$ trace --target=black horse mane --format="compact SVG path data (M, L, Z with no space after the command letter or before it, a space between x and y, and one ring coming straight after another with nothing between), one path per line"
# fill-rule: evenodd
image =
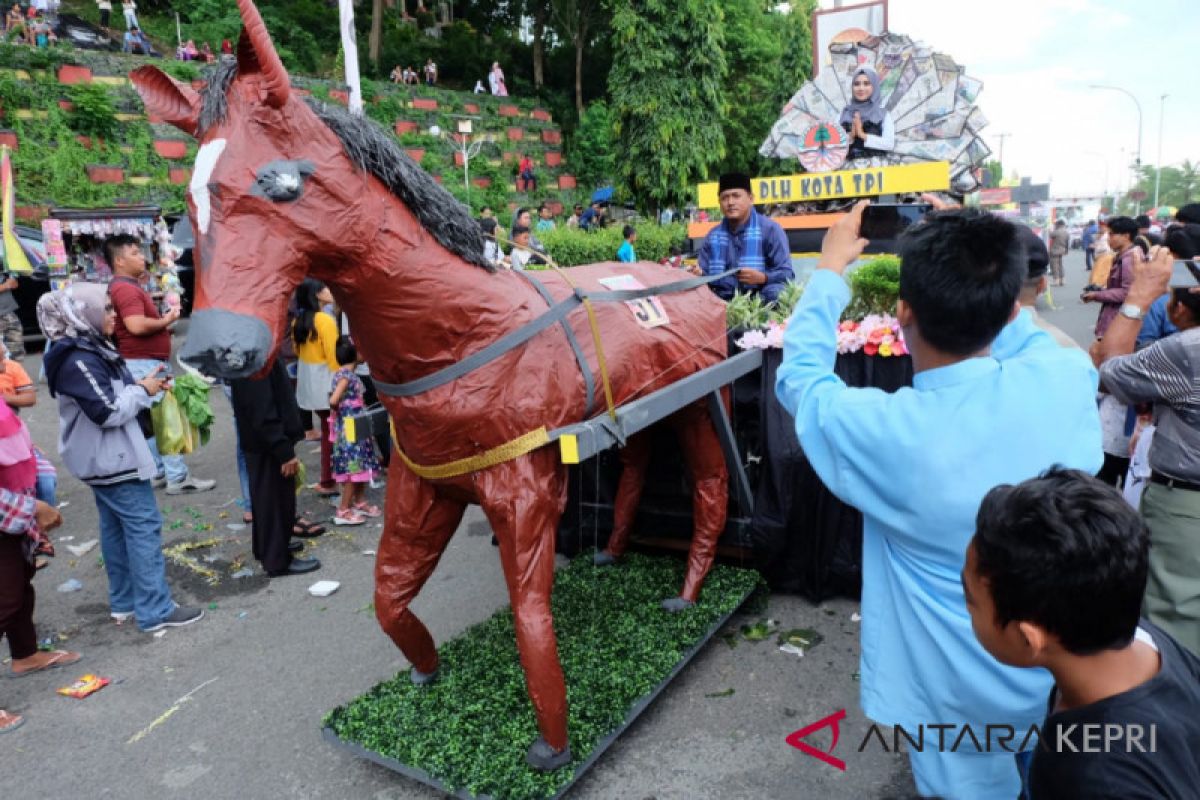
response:
M482 233L478 224L471 216L468 208L456 199L406 154L382 127L364 117L356 117L341 109L306 97L305 102L317 116L340 140L347 156L355 166L379 179L395 196L409 208L423 227L444 247L462 259L493 273L495 269L484 256ZM238 72L236 59L225 56L208 76L207 85L203 91L198 131L201 136L209 128L225 120L228 113L228 91Z

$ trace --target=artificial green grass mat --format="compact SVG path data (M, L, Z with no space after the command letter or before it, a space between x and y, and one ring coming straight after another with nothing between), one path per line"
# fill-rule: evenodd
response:
M325 723L340 739L427 773L449 790L516 800L550 797L573 780L576 771L603 738L622 725L632 707L668 677L690 648L700 642L720 620L735 610L762 581L754 570L717 565L707 578L696 607L671 615L658 606L663 599L678 595L686 565L677 559L628 554L616 567L594 567L588 551L557 572L553 597L555 627L568 693L571 764L548 774L527 767L525 751L539 734L516 650L512 612L508 607L438 648L441 662L438 680L424 688L412 685L407 670L326 715Z

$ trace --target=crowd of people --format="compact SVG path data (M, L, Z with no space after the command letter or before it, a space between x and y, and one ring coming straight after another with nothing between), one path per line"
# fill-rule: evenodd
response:
M103 245L113 276L109 285L79 282L41 296L36 311L47 344L43 364L48 393L58 404L60 463L91 490L99 515L100 547L107 579L110 617L119 624L132 622L145 632L189 625L203 619L203 609L177 604L167 578L162 548L163 523L155 493L158 488L173 496L212 491L216 481L191 475L183 455L160 453L150 410L172 389L172 332L179 308L160 304L151 291L141 242L127 235L113 235ZM365 488L381 480L390 449L373 439L353 440L344 420L377 400L368 373L327 288L311 278L298 287L292 305L292 323L285 352L266 376L229 381L225 388L233 413L244 522L251 524L252 553L271 578L309 573L321 567L318 559L302 557L303 539L325 534L325 527L296 513L297 482L303 471L295 450L303 440L320 441L321 477L307 488L322 496L341 495L332 523L354 526L383 514L366 499ZM0 635L9 638L14 675L26 674L78 661L80 654L66 650L38 651L34 629L34 575L55 552L48 533L63 521L56 507L56 468L34 444L18 412L38 402L38 388L6 348L0 376L0 540ZM24 722L20 716L0 710L0 734L14 730Z
M892 394L849 387L834 373L837 322L850 297L841 275L862 253L861 203L828 232L817 268L787 328L775 391L794 420L804 453L832 493L864 513L861 701L868 718L914 731L933 723L1024 732L1037 725L1042 734L1017 755L991 740L952 748L908 748L919 794L942 797L1191 797L1200 782L1200 405L1200 271L1181 274L1175 263L1200 251L1200 206L1184 207L1160 244L1137 247L1138 221L1118 217L1107 220L1120 293L1093 299L1116 306L1102 318L1090 356L1064 336L1053 337L1032 308L1056 255L1032 232L982 212L944 208L901 238L900 298L896 313L913 360L913 387ZM1105 480L1100 390L1127 405L1147 404L1158 429L1149 448L1150 479L1141 498L1126 498ZM1142 321L1154 303L1163 303L1178 332L1136 348ZM1094 726L1121 733L1120 745L1102 749L1081 745L1072 732ZM1126 738L1154 726L1159 734L1154 754L1130 746Z

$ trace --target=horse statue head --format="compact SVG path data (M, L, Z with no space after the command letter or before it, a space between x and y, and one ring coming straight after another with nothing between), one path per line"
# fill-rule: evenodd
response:
M286 331L289 296L304 277L337 274L337 268L366 258L383 229L413 229L423 247L431 244L442 253L487 268L479 231L468 211L405 154L378 125L305 98L290 86L289 77L252 0L237 0L244 25L235 57L223 58L200 93L148 65L133 71L130 78L150 112L198 139L200 145L187 193L187 204L196 235L194 257L197 273L194 312L181 358L211 375L232 379L257 373L270 363Z

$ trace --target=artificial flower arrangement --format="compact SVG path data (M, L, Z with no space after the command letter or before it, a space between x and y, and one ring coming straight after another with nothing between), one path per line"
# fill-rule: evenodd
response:
M849 277L853 296L837 329L837 350L841 355L863 351L868 356L890 357L907 355L908 351L898 322L891 312L898 296L900 260L895 256L879 255L854 270ZM789 284L773 309L754 296L737 295L730 304L730 328L749 328L735 342L742 349L782 348L788 318L803 292L803 285ZM782 308L785 292L789 303L786 310Z

